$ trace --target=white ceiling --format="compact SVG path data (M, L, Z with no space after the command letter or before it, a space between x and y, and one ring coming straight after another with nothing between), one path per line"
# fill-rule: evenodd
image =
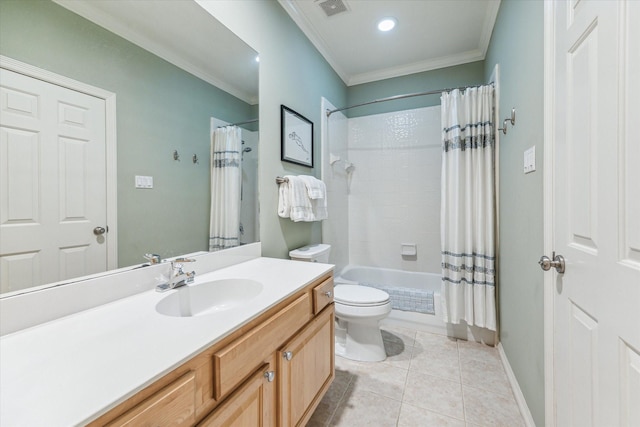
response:
M348 86L466 63L484 59L501 0L342 0L348 10L328 18L319 4L328 0L277 0ZM252 105L258 102L258 65L255 61L256 53L193 0L93 0L89 1L67 0L52 0L57 3ZM381 33L375 28L379 18L393 16L399 23L390 33Z
M277 0L348 86L482 60L485 56L501 0L342 0L348 10L328 17L320 6L325 0ZM380 33L375 26L381 18L390 16L398 21L396 28L388 33Z
M53 0L58 4L147 50L175 65L252 105L258 102L258 64L255 60L256 54L251 48L193 0L176 0L168 1L146 0L94 0L88 1L66 0Z

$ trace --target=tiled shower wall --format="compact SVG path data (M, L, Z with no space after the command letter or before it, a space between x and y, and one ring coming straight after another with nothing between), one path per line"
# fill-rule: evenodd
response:
M348 160L355 165L348 187L348 242L349 264L363 265L412 271L440 273L440 184L441 156L440 133L440 106L416 109L348 119ZM401 243L415 243L417 247L417 256L401 256ZM344 207L338 207L341 215Z

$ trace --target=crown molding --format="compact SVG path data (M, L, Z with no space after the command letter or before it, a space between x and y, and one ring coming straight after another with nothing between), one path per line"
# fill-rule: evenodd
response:
M492 34L495 24L501 3L501 0L490 1L485 15L483 28L481 34L478 47L481 52L484 59L490 43Z
M313 25L304 15L299 12L291 0L278 0L278 2L285 10L295 23L324 58L347 86L350 77L349 75L330 54L329 44L323 39Z
M474 50L466 52L418 62L401 66L388 68L366 73L363 73L351 76L348 82L348 86L362 84L397 77L438 69L449 67L482 60L484 59L485 55L479 48Z
M139 33L119 22L110 15L103 12L91 6L91 2L84 2L73 0L53 0L54 2L67 9L98 25L176 66L202 80L232 95L249 104L254 105L258 103L256 97L244 90L233 85L227 83L218 77L208 71L186 59L177 51L169 49L147 36Z

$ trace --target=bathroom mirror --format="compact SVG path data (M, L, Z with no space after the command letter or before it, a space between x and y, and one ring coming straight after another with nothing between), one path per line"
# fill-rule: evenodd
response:
M144 254L155 253L164 258L208 250L211 195L209 160L212 119L225 123L251 122L243 125L243 161L247 161L248 180L243 183L242 229L241 243L252 243L259 240L257 179L258 143L258 65L256 52L192 0L169 0L160 2L147 0L93 1L58 0L3 2L0 20L0 53L4 56L116 94L117 176L106 178L117 180L117 231L112 228L107 233L117 233L117 268L137 267L145 263ZM3 296L24 292L2 283ZM137 177L152 178L152 189L145 180L141 189ZM71 282L80 275L71 274L59 280ZM7 264L0 261L3 271L0 276L7 277ZM51 281L42 280L38 286Z

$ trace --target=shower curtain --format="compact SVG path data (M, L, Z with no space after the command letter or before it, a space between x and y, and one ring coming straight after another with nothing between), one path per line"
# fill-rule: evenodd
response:
M214 251L239 246L240 228L241 180L241 129L236 126L228 126L215 129L213 134L211 146L211 206L209 250Z
M496 331L495 286L495 199L494 158L495 146L493 119L494 89L492 85L478 87L468 88L463 92L456 90L442 94L442 140L443 144L441 206L442 307L445 322L457 324L462 322Z

